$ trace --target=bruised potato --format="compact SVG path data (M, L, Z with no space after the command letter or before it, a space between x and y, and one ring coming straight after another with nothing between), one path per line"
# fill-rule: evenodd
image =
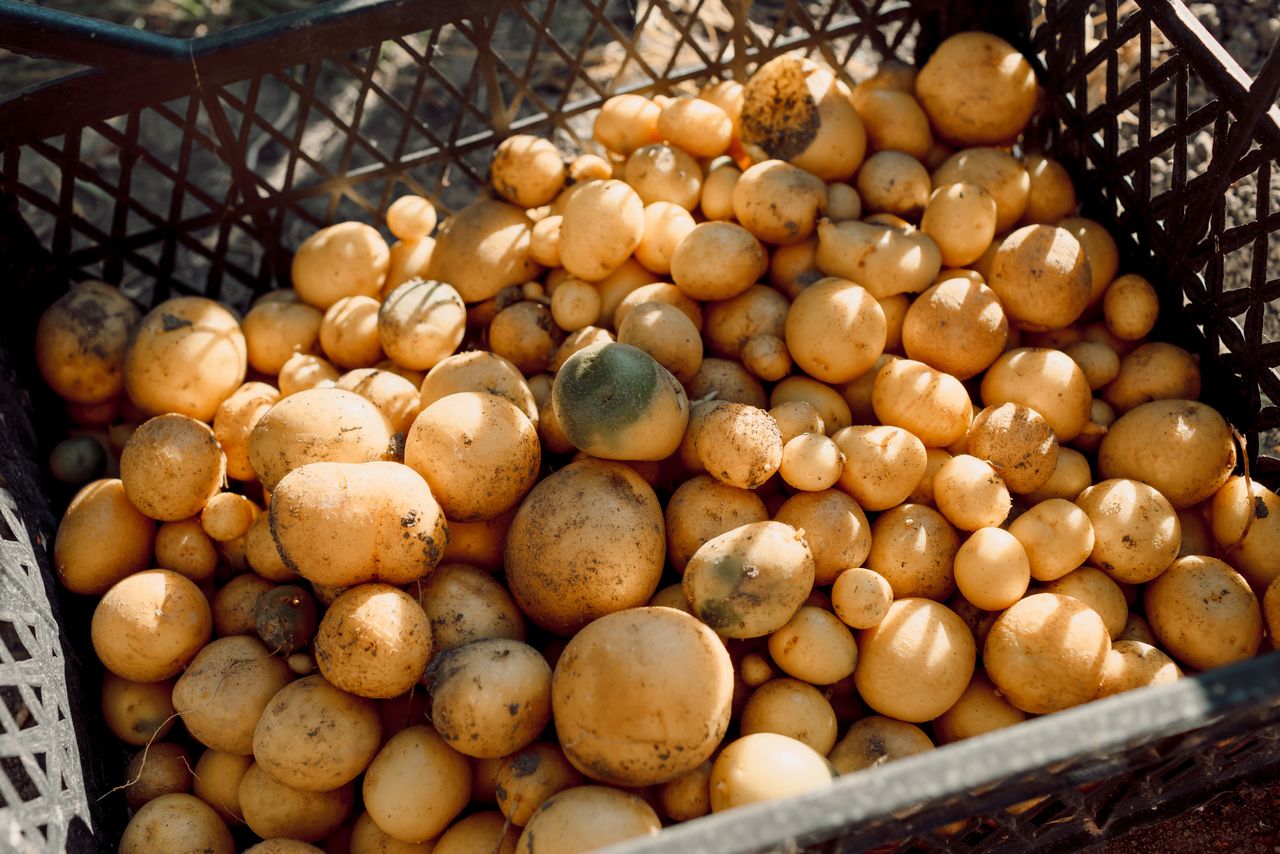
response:
M180 414L167 414L150 419L135 430L124 447L120 460L121 480L130 501L147 516L162 521L174 521L195 516L220 489L226 477L226 459L211 428L202 422Z
M35 334L35 359L43 379L63 400L83 404L101 403L117 398L123 389L126 353L131 337L141 318L140 310L118 289L102 282L88 281L73 286L70 291L51 304L40 317Z
M534 741L550 721L552 672L546 661L538 651L520 641L498 638L479 640L447 651L433 659L429 676L432 702L430 718L438 733L459 752L472 757L497 758L516 752Z

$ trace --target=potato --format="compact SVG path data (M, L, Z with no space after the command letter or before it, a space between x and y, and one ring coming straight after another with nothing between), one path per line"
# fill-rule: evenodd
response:
M1103 666L1102 681L1095 699L1100 699L1127 691L1152 685L1170 684L1182 677L1181 670L1164 652L1149 644L1133 640L1115 640Z
M278 379L280 397L287 397L307 389L327 387L339 378L340 372L333 364L318 356L300 353L295 353L282 366Z
M405 693L422 677L433 651L430 622L417 600L397 588L382 583L368 583L353 587L333 601L322 619L314 641L315 656L321 675L336 687L362 697L389 698Z
M612 96L603 104L594 124L594 138L612 152L625 156L641 146L659 140L658 122L662 110L659 106L643 96L632 94Z
M121 479L125 492L132 504L149 517L164 521L175 521L197 515L209 499L219 491L226 477L226 460L211 428L197 420L180 414L166 414L148 420L132 433L121 455Z
M523 210L507 203L482 199L474 202L446 219L440 228L423 278L450 284L467 304L494 298L504 287L524 283L536 277L540 268L530 256L532 222Z
M727 745L713 763L710 786L712 812L720 812L749 804L791 797L829 787L835 772L823 756L802 742L784 735L767 732L760 732L741 737Z
M1027 206L1030 189L1030 177L1023 165L1006 150L996 147L975 147L961 150L950 155L932 173L932 186L937 187L962 182L979 186L988 192L996 204L995 234L1004 234L1021 219Z
M480 640L449 650L434 658L428 675L432 702L430 717L438 733L455 749L468 756L495 758L508 755L529 745L545 728L551 717L551 669L536 650L518 641L498 638Z
M937 508L934 491L934 481L938 472L945 463L953 458L952 454L945 449L931 448L927 452L925 472L916 487L906 500L912 503L922 504Z
M123 390L126 353L131 337L141 318L140 310L119 289L98 281L87 281L76 284L42 313L35 332L35 360L41 375L50 388L64 400L81 404L101 404L119 397Z
M616 463L593 459L574 462L545 477L522 502L512 522L505 547L505 568L511 593L527 617L539 625L558 634L569 635L599 616L644 604L656 590L663 568L665 537L661 507L652 489L629 467Z
M75 494L59 525L53 551L54 566L65 589L80 594L101 595L122 579L148 567L156 534L155 523L131 504L121 479L104 479L87 484Z
M252 572L235 576L219 590L212 603L212 610L215 633L219 637L238 635L256 635L256 603L259 596L275 587L271 582Z
M381 830L367 811L363 811L350 825L339 830L335 836L339 836L345 831L350 835L348 851L352 854L429 854L433 851L433 842L415 843L408 843L400 841ZM324 841L328 847L334 845L334 838L330 838Z
M870 293L862 287L844 279L826 278L808 287L797 297L786 317L785 332L788 349L798 365L813 378L830 383L847 382L861 375L871 367L884 350L886 328L884 312Z
M914 360L900 359L887 364L878 372L873 384L872 403L876 416L882 424L901 427L909 431L928 447L946 447L961 439L968 430L972 416L972 405L967 390L955 377Z
M665 608L641 608L603 616L572 637L559 659L552 683L552 698L557 734L568 761L589 777L612 784L634 786L664 783L683 775L710 757L728 728L733 687L733 665L722 643L709 628L681 611Z
M866 130L869 148L873 151L894 150L904 152L919 160L924 160L933 144L928 118L910 90L879 88L855 90L854 104Z
M826 197L825 204L818 210L833 222L839 222L859 219L862 214L862 205L861 198L853 187L846 183L834 182L826 185Z
M310 644L317 627L317 615L315 601L308 591L296 585L282 585L260 595L255 606L255 622L257 634L272 654L288 656Z
M968 450L972 455L989 462L1011 492L1018 493L1030 492L1043 486L1053 474L1056 467L1058 442L1048 422L1035 410L1016 403L1004 403L997 406L990 406L978 413L971 424L968 436Z
M389 264L389 248L377 230L366 224L355 222L342 222L317 231L305 240L295 253L291 270L293 287L302 301L324 311L344 297L357 296L377 297L385 280Z
M173 681L149 682L136 682L123 679L107 671L102 678L101 707L104 721L111 733L126 744L142 746L165 737L172 728L175 716L171 698Z
M224 822L212 808L194 796L182 793L164 794L143 805L134 815L124 830L118 849L122 854L148 854L155 851L173 852L173 854L233 854L236 848L232 835Z
M451 523L442 560L469 563L491 574L502 568L502 558L507 532L514 514L513 510L486 521L473 523Z
M851 632L832 612L817 607L803 605L786 624L770 634L768 643L772 659L788 675L815 685L831 685L851 675L854 671L858 656L857 645Z
M448 356L431 369L420 385L422 409L449 395L465 391L484 392L505 398L518 407L536 427L539 422L539 408L525 378L516 366L501 356L487 351L469 351Z
M211 807L226 822L244 822L238 798L238 789L244 775L253 763L252 755L243 756L206 749L197 761L193 771L194 779L192 793Z
M353 799L353 786L349 784L327 792L306 792L294 789L275 780L265 770L254 764L244 774L237 792L245 823L259 837L289 839L301 842L314 842L327 837L343 824L351 811Z
M1125 595L1117 583L1101 570L1086 565L1043 585L1045 591L1075 598L1083 602L1091 608L1102 618L1110 636L1114 640L1123 632L1129 613Z
M461 563L444 563L408 592L416 595L431 624L433 646L438 653L483 639L502 638L523 641L525 637L524 618L504 585L482 569Z
M1115 279L1119 264L1119 251L1114 239L1101 224L1093 220L1081 217L1070 217L1057 223L1058 227L1063 228L1071 232L1081 244L1089 260L1091 275L1091 287L1090 306L1094 306L1102 300L1109 285Z
M124 363L124 386L130 400L146 414L179 413L201 421L210 421L223 401L243 383L247 367L246 342L235 316L216 302L202 297L179 297L162 302L141 319L129 344Z
M813 588L814 562L810 549L799 532L789 525L773 521L746 524L709 540L694 554L686 567L683 581L686 595L695 615L722 636L739 638L760 637L782 628L804 602Z
M813 686L797 679L781 678L768 681L751 693L742 710L740 728L743 736L761 732L777 733L799 741L820 754L826 755L835 744L837 733L837 718L829 701Z
M414 240L399 240L390 246L390 258L387 275L379 294L379 299L384 300L397 288L410 280L425 278L437 242L429 236Z
M1263 635L1262 611L1257 598L1245 579L1225 562L1208 556L1188 556L1179 559L1145 588L1143 602L1147 619L1161 646L1177 659L1197 670L1209 670L1257 655Z
M628 839L656 835L661 828L661 823L651 806L635 795L606 786L578 786L552 796L539 807L520 836L516 849L519 854L579 854L604 848Z
M467 854L478 851L486 851L495 854L516 854L520 828L514 825L508 825L502 813L495 811L488 811L472 814L456 822L435 841L431 850L432 854Z
M901 151L886 150L878 152L867 159L857 176L856 189L867 212L885 212L911 219L918 217L928 204L932 188L929 173L916 157Z
M732 298L745 291L761 277L768 268L768 256L760 242L751 232L736 223L712 221L699 224L680 241L671 257L671 278L675 285L690 298L700 300L723 300Z
M794 375L786 378L776 384L770 394L770 406L775 407L789 401L806 401L816 408L822 421L822 429L814 431L831 435L853 424L853 416L848 404L837 390L830 386L802 375Z
M703 315L699 303L684 294L676 286L665 283L652 283L637 287L625 296L617 305L612 316L612 326L618 330L629 314L640 305L651 302L668 304L680 310L694 325L700 332L703 327Z
M645 206L658 202L668 202L688 211L695 209L701 195L702 171L695 159L684 150L665 143L658 143L644 146L636 150L629 156L623 171L623 179L634 191Z
M1011 499L1004 483L991 465L985 461L969 455L958 455L942 464L935 475L933 485L933 496L937 508L947 520L961 530L972 531L987 527L997 527L1004 522L1011 508Z
M964 266L978 259L991 243L996 233L997 212L994 198L978 184L955 183L937 187L932 193L926 206L921 220L920 229L938 244L943 263L952 267Z
M297 468L278 484L270 509L270 527L283 564L314 583L333 586L348 586L376 580L402 585L428 574L440 560L447 535L445 517L424 479L411 468L397 463L376 462L367 464L313 463Z
M414 370L428 370L453 353L461 342L465 331L466 313L462 298L454 287L443 282L413 279L400 285L388 295L378 310L376 323L378 340L381 347L394 362Z
M134 755L125 770L126 800L130 808L136 811L144 804L163 795L181 793L190 793L192 786L192 772L188 755L185 749L176 744L160 742L152 744Z
M767 521L768 514L762 501L754 492L725 484L707 475L698 475L684 482L672 494L665 511L665 523L668 558L677 571L683 573L691 557L708 540L746 524Z
M793 438L805 433L826 433L822 416L814 404L806 400L789 400L772 406L769 413L778 425L784 445Z
M273 491L287 474L305 464L321 462L340 463L357 463L388 459L393 451L391 423L373 403L355 393L334 388L317 388L298 392L283 399L259 419L250 436L249 459L265 488Z
M555 324L550 311L546 306L536 302L522 301L505 308L494 317L488 328L488 343L494 353L509 360L524 374L531 375L545 370L550 366L563 337L563 333Z
M1076 210L1076 197L1073 183L1068 172L1056 161L1034 153L1024 157L1024 164L1031 180L1027 207L1022 219L1023 224L1046 223L1055 223L1071 215Z
M894 602L883 620L874 627L860 632L858 636L859 659L854 679L862 699L877 712L902 721L917 722L932 720L952 706L964 691L974 671L976 652L973 636L962 620L944 605L927 599L905 598ZM912 678L904 681L902 673L912 673Z
M531 135L519 134L505 139L496 148L490 170L492 184L501 196L521 208L533 208L550 203L564 186L566 170L559 153L551 142Z
M865 287L874 298L881 299L899 293L920 293L932 285L941 267L941 252L931 238L919 231L908 233L895 228L871 222L849 221L836 223L824 220L817 225L818 243L814 257L815 266L826 275L853 281Z
M708 413L699 427L696 442L698 459L711 476L731 486L747 489L759 487L777 472L782 460L781 436L776 424L764 409L737 403L727 403Z
M842 571L862 565L871 548L870 526L864 513L855 500L838 490L827 489L820 491L798 494L788 499L775 513L775 520L790 525L800 531L811 551L815 565L815 585L824 586L833 583Z
M245 756L253 753L254 728L273 697L292 681L292 676L283 659L272 656L256 637L234 636L221 638L210 643L196 655L173 688L173 704L191 735L207 747L225 753Z
M712 768L712 762L706 761L688 773L658 788L658 797L663 813L674 821L686 821L706 815L711 811L709 786Z
M1157 291L1146 279L1136 274L1127 274L1114 280L1106 289L1103 304L1103 310L1107 328L1112 334L1126 341L1134 341L1142 339L1153 329L1159 313L1159 303Z
M813 235L819 210L826 202L826 185L809 172L780 160L767 160L748 167L734 186L732 196L733 212L738 221L762 242L788 246L800 242Z
M703 182L699 204L700 211L707 220L729 220L735 217L732 202L732 196L736 184L741 178L742 172L733 163L725 163L710 169Z
M398 198L388 206L385 215L388 230L399 240L417 240L427 237L435 228L437 221L437 213L430 200L421 196L407 195Z
M387 419L395 433L407 435L421 408L419 389L407 379L390 371L376 368L361 368L343 374L337 382L337 388L356 393L373 403Z
M915 94L938 134L947 141L962 145L987 145L1011 143L1028 123L1036 104L1037 86L1034 72L1030 64L1012 45L995 35L979 32L960 32L944 40L919 72L916 81Z
M283 582L291 581L297 578L297 574L287 566L280 555L271 532L270 518L268 513L260 512L244 537L245 558L253 572L270 581ZM215 626L217 623L217 610L215 606Z
M1064 352L1072 358L1081 369L1091 389L1096 390L1102 388L1116 378L1120 371L1121 363L1116 352L1103 343L1083 340L1063 348Z
M865 566L884 577L891 585L895 599L922 597L942 601L955 590L953 564L960 542L958 534L942 515L932 508L923 505L901 504L879 515L871 526L871 547Z
M1280 497L1260 483L1233 475L1214 495L1210 509L1213 541L1233 567L1246 578L1255 591L1265 591L1280 574L1280 566L1273 558L1280 550ZM1185 521L1183 527L1184 546L1188 538ZM1209 549L1205 548L1193 553L1207 553ZM1180 519L1186 519L1181 512Z
M662 108L658 120L658 131L667 140L695 157L715 157L724 153L729 147L735 125L729 114L716 103L700 98L676 98Z
M690 381L696 376L703 359L703 343L697 328L685 313L675 306L659 302L646 302L632 308L618 327L618 342L643 350L682 383Z
M213 540L204 532L198 518L193 518L162 524L156 533L155 544L155 566L174 571L194 581L211 579L218 565L218 553Z
M1088 422L1092 397L1088 381L1080 367L1068 356L1060 351L1041 348L1019 348L1008 351L994 363L983 378L981 392L983 402L988 407L1008 402L1028 407L1044 417L1060 442L1070 441L1078 436Z
M132 574L113 585L96 605L91 622L91 637L94 650L105 667L118 676L135 682L157 682L177 675L208 641L212 630L212 617L208 602L193 582L172 571L156 569Z
M863 769L879 767L885 763L934 749L933 743L925 732L912 724L876 715L872 715L855 722L840 741L828 754L828 759L839 774L849 774Z
M1195 400L1201 393L1201 378L1197 360L1191 353L1177 346L1161 342L1151 342L1138 347L1120 360L1118 373L1113 380L1103 391L1102 397L1117 413L1122 414L1142 404L1155 400Z
M369 367L384 358L378 335L378 318L380 302L372 297L353 296L341 298L326 310L320 329L320 342L326 356L336 365L343 368Z
M940 743L946 744L980 735L1020 723L1026 719L1027 715L1004 698L983 672L979 670L957 702L933 722L933 730Z
M818 242L816 238L812 238L795 245L775 248L771 255L769 265L769 279L773 287L790 299L794 299L804 288L822 278L824 274L816 267L815 259Z
M1160 492L1175 509L1183 509L1199 503L1215 494L1230 476L1236 462L1236 453L1230 427L1218 412L1205 404L1186 400L1161 400L1140 405L1121 416L1108 430L1098 450L1097 471L1100 478L1130 478L1149 484Z
M1007 529L1021 544L1029 561L1031 576L1040 581L1051 582L1078 568L1095 551L1095 531L1089 514L1083 509L1062 498L1049 498L1022 513Z
M1030 225L1016 230L1002 241L986 282L999 297L1009 319L1020 328L1033 331L1061 329L1074 322L1088 305L1091 289L1091 277L1088 259L1078 240L1068 230L1048 225Z
M590 282L599 282L618 270L640 243L644 232L644 202L634 189L621 181L607 180L584 184L574 195L564 210L561 228L561 260L566 270L576 278Z
M532 260L539 265L550 268L561 268L560 243L560 231L563 217L559 215L550 215L535 222L531 232L529 253Z
M834 612L845 624L855 629L864 629L874 627L886 616L893 601L893 590L887 579L872 570L860 567L845 570L838 575L831 590L831 595Z
M512 825L519 827L527 825L535 810L550 797L563 790L583 785L583 777L569 762L557 744L543 742L531 744L501 759L497 774L497 800L499 808Z
M550 310L554 321L561 329L570 332L590 326L599 320L601 301L599 290L592 284L571 279L559 284L552 297Z
M758 67L744 85L739 134L744 147L755 162L772 159L786 160L826 181L845 180L852 177L862 163L866 148L866 130L852 103L849 90L830 70L808 59L784 54Z
M840 489L852 496L863 509L873 511L887 510L900 504L913 492L924 474L927 464L927 455L923 443L904 428L889 426L851 426L835 433L832 438L847 458L838 484Z
M837 482L844 464L844 456L834 441L824 435L809 433L794 438L784 445L779 473L787 484L795 489L810 492L827 490Z

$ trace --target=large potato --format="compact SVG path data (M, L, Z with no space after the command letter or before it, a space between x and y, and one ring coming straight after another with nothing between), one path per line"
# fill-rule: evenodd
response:
M391 738L376 755L364 778L362 792L367 812L382 831L404 843L421 843L436 837L466 808L471 793L472 767L467 758L454 750L430 726L413 726L403 730Z
M87 281L74 286L44 311L37 325L35 337L35 359L43 379L63 400L83 404L101 403L117 398L124 387L125 357L130 338L141 318L141 313L135 304L116 288L101 282Z
M304 464L321 462L356 463L390 459L394 452L392 426L384 414L370 401L356 393L335 388L315 388L298 392L283 399L261 416L250 435L248 459L265 488L272 491L288 473Z
M651 806L635 794L604 786L579 786L561 792L547 799L533 815L519 838L516 849L517 854L583 854L634 838L655 835L661 830L661 822Z
M271 699L293 679L284 659L273 656L255 637L234 636L215 639L198 653L174 686L173 699L175 710L182 716L183 724L195 739L213 750L234 755L253 754L254 729Z
M252 751L259 768L281 783L301 791L320 792L336 789L353 780L367 767L380 747L382 727L373 702L338 689L318 675L306 677L284 687L266 703L252 733Z
M885 312L870 292L848 280L828 277L806 288L793 303L785 321L785 336L788 350L798 366L815 379L830 383L849 382L869 370L884 350L886 331Z
M1258 599L1243 577L1223 561L1207 556L1187 556L1177 560L1145 589L1143 603L1148 620L1162 647L1179 660L1199 671L1227 665L1256 655L1263 636L1263 618Z
M166 414L148 420L134 431L125 445L120 458L121 481L130 501L147 516L163 521L175 521L197 515L211 497L218 493L226 477L226 460L212 429L204 423L180 414Z
M209 640L212 629L212 615L206 597L192 581L174 572L156 569L130 575L111 587L95 607L91 623L91 640L95 652L106 668L120 677L137 682L156 682L176 676Z
M530 256L532 222L521 208L500 201L478 200L450 217L441 225L427 270L427 279L449 283L468 304L492 298L505 287L534 279L541 269Z
M987 283L999 297L1010 320L1021 329L1036 331L1061 329L1073 323L1088 305L1091 292L1091 275L1088 258L1076 237L1066 229L1045 225L1030 225L1013 232L1001 242Z
M231 833L222 819L211 807L192 795L172 792L145 803L134 815L122 834L118 851L122 854L147 854L162 851L172 854L233 854L236 849Z
M573 276L586 282L599 282L618 270L639 245L644 233L644 203L635 190L622 181L609 179L585 183L573 195L564 211L561 226L560 252L563 266Z
M377 230L367 224L355 222L343 222L319 230L306 239L294 255L291 270L292 285L302 301L324 311L344 297L355 296L377 297L386 277L390 260L389 248Z
M282 838L308 842L318 841L330 835L344 823L351 810L354 798L354 786L348 784L327 792L308 792L295 789L277 781L255 763L243 775L237 793L245 824L258 836L269 839Z
M482 639L447 651L433 659L429 675L432 704L430 718L438 733L458 752L477 758L499 758L520 750L532 743L551 721L552 670L540 653L522 642L508 639Z
M684 482L672 494L665 509L665 522L668 558L677 571L683 572L689 561L699 548L710 539L749 523L767 521L769 517L763 502L753 491L729 485L707 475L698 475ZM790 524L794 524L791 520L781 519Z
M457 353L444 359L432 367L420 384L420 404L424 409L439 399L458 392L469 391L485 392L503 397L517 406L536 427L539 423L539 407L526 379L510 361L494 353L479 350Z
M391 698L407 693L422 676L433 651L430 622L417 600L402 590L383 583L367 583L348 589L332 602L321 621L314 640L315 659L321 674L336 687L362 697Z
M895 601L880 624L858 633L859 658L854 677L859 693L867 704L882 714L906 722L924 722L938 717L957 701L968 685L975 669L976 649L973 635L960 617L944 605L927 599L907 598Z
M74 496L59 525L53 549L54 567L63 586L74 593L100 595L123 578L148 567L156 532L156 524L129 501L122 482L118 479L104 479L87 484Z
M1036 104L1037 90L1035 74L1030 64L1012 45L995 35L981 32L961 32L945 40L929 59L916 78L915 93L935 129L947 141L962 145L1010 144L1028 123Z
M749 167L734 186L732 197L734 214L738 221L760 240L770 244L785 245L799 243L813 234L819 210L826 203L827 193L825 183L805 170L779 160L768 160Z
M1094 532L1094 545L1088 561L1105 571L1117 581L1133 584L1148 582L1162 574L1178 556L1181 539L1181 523L1169 501L1155 489L1140 481L1118 478L1103 481L1083 490L1076 499L1076 504L1088 517Z
M502 638L523 641L526 635L524 618L505 586L483 569L463 563L445 563L437 567L427 578L416 583L409 591L416 595L431 624L433 646L439 653L483 639Z
M378 310L377 327L379 341L387 356L400 365L415 370L428 370L453 353L464 337L466 322L466 311L462 298L454 287L443 282L414 279L399 286L388 295Z

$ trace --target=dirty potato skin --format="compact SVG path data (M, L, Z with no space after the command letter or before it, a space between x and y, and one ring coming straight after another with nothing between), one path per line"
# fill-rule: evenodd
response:
M727 403L710 412L701 425L696 440L698 458L705 469L714 478L731 486L747 489L759 487L777 472L782 460L781 434L775 421L764 409L737 403Z
M501 759L495 778L495 794L499 808L515 827L525 827L536 809L550 797L566 789L583 785L585 779L569 762L558 744L538 741Z
M434 648L440 653L476 641L492 638L505 638L522 642L526 637L525 619L505 586L484 569L464 563L442 563L425 579L407 589L415 595L431 623Z
M762 500L752 491L725 484L707 475L698 475L681 484L672 494L665 511L665 520L668 548L668 558L676 569L682 573L695 552L708 540L748 523L768 521L769 515Z
M466 755L482 758L496 758L508 755L530 744L550 722L552 669L538 651L519 641L504 639L485 639L456 648L434 658L428 676L432 700L431 719L437 731L453 748Z
M335 599L322 619L314 642L315 657L321 673L332 685L363 697L392 698L407 692L422 676L433 651L430 622L417 601L402 590L385 584L374 583L356 586Z
M1206 670L1244 660L1257 654L1263 635L1263 615L1258 599L1244 578L1225 562L1208 556L1187 556L1179 559L1144 589L1144 604L1148 620L1163 649L1192 668Z
M147 516L162 521L174 521L196 516L210 498L220 490L226 478L226 459L209 425L183 415L172 413L151 418L136 429L125 444L120 461L121 480L130 501Z
M215 640L200 651L174 686L172 703L190 734L207 747L224 753L246 755L253 753L254 729L267 705L293 678L283 659L274 657L256 638L238 635Z
M225 823L211 807L192 795L181 793L171 793L154 799L143 805L130 821L121 838L119 849L120 854L149 854L162 851L177 854L234 854L236 847L231 834Z
M102 403L118 396L123 388L125 354L131 334L141 319L140 310L116 288L101 282L89 281L78 284L51 305L42 315L36 329L35 358L42 377L57 394L67 401L84 404Z
M277 781L255 763L243 776L238 791L238 800L243 812L245 822L251 831L264 839L287 838L307 842L315 842L331 834L346 821L354 802L354 787L350 783L326 792L307 792L295 789Z
M661 823L651 806L637 795L605 786L580 786L558 793L546 801L533 815L517 843L516 854L585 854L632 838L655 835L661 830Z
M632 469L620 463L591 459L572 463L539 482L520 505L510 527L504 552L508 584L517 603L532 621L557 634L568 635L602 615L645 604L658 587L665 555L665 531L661 506L651 487Z

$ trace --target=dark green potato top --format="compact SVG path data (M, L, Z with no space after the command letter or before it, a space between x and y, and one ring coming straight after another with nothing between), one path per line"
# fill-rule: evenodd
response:
M555 377L552 394L555 411L566 438L575 446L589 453L593 447L614 447L619 434L643 422L649 414L656 398L662 394L666 371L643 350L627 344L604 342L580 350L567 360Z

